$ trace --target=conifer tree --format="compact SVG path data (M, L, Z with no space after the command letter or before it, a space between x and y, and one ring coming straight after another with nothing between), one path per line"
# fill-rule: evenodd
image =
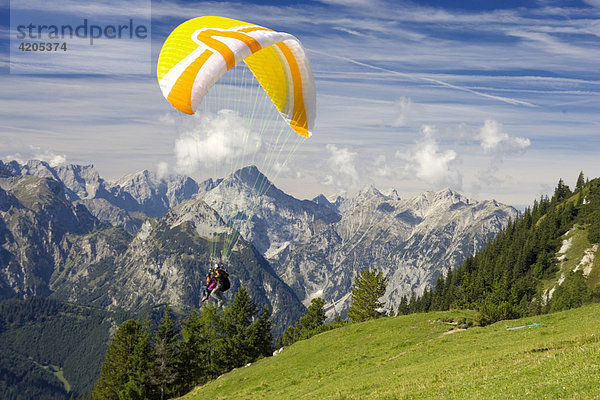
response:
M418 302L417 296L414 290L411 290L411 294L410 299L408 304L409 313L415 313L418 311L417 308L417 300Z
M282 338L278 343L279 346L288 346L299 340L311 337L314 333L324 322L326 318L324 307L324 299L319 297L318 297L311 300L311 304L307 309L306 313L299 320L294 326L290 326L284 333Z
M583 171L581 171L578 177L576 184L575 191L578 192L582 190L586 184L584 176Z
M252 352L254 359L253 361L261 357L266 357L272 355L273 350L272 346L273 338L271 331L273 325L269 318L270 318L270 311L267 305L265 305L262 313L248 328Z
M211 342L215 336L205 322L208 318L202 318L194 308L190 314L182 323L182 328L181 332L182 338L178 345L179 349L177 364L178 364L178 378L177 382L178 391L183 394L195 386L204 383L209 379L211 370L211 361L210 357L211 349ZM203 313L205 317L207 313Z
M573 272L571 271L566 277L564 281L557 287L550 302L550 311L553 312L579 307L589 300L590 294L586 283L586 279L583 275L581 271Z
M370 270L365 267L357 276L351 289L351 295L352 303L348 311L348 316L354 321L364 321L370 319L377 318L385 314L379 311L384 305L379 299L384 295L386 290L388 279L384 277L382 273L375 270Z
M135 320L128 320L123 323L115 333L107 350L106 357L101 369L100 378L96 384L91 396L95 399L115 400L124 398L135 399L141 399L148 398L150 394L150 387L147 373L151 363L150 343L148 329Z
M137 399L141 400L150 398L155 396L154 388L151 383L151 378L150 374L154 367L154 361L152 355L152 345L150 335L149 321L146 320L139 335L130 358L131 367L129 380L125 388L126 398L132 400Z
M245 286L241 286L230 305L223 310L223 317L229 324L228 328L233 329L232 333L235 333L236 329L249 326L257 312L257 307Z
M407 315L409 312L408 300L406 295L402 296L402 297L398 307L397 314L398 315Z
M255 360L260 356L270 355L271 350L270 343L272 339L270 331L271 325L269 319L268 308L256 321L257 307L245 286L242 286L236 294L232 302L223 311L223 316L220 323L220 327L223 337L217 340L215 346L215 363L219 371L225 371L242 366ZM267 336L269 341L268 346L265 345ZM268 351L264 348L268 347Z
M323 324L326 318L324 307L324 298L318 297L311 300L311 305L307 309L306 314L300 318L299 323L302 328L307 331L311 331L316 329Z
M554 204L559 203L563 201L568 198L571 194L570 188L565 184L564 183L562 177L559 181L554 193L552 200Z
M178 350L177 345L178 337L178 333L175 329L174 322L171 317L171 311L169 306L166 305L161 323L155 336L154 351L155 360L154 361L154 368L151 375L152 381L157 387L159 394L161 400L165 399L174 389L173 384L176 380L178 375L177 366L177 356Z

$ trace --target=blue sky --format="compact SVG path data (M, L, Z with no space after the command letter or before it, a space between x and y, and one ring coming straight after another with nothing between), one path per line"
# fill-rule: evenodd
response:
M450 187L476 199L493 199L517 206L530 204L541 194L549 194L560 177L572 186L581 169L589 178L600 177L600 1L470 1L456 2L436 1L330 0L299 2L264 1L226 2L166 1L152 1L149 65L143 66L144 55L119 48L113 58L101 53L72 60L78 66L106 67L102 74L60 72L60 65L45 75L9 73L9 47L15 33L8 27L9 4L3 4L0 69L0 158L24 160L35 157L57 162L92 164L109 180L143 169L165 168L177 173L176 144L181 137L180 121L161 95L155 76L155 64L163 41L171 30L192 16L223 15L291 33L301 40L309 54L317 88L317 120L313 137L304 142L287 169L279 174L274 183L299 199L345 191L353 192L370 183L383 190L394 187L403 198L424 191ZM113 1L80 2L72 0L52 2L19 1L39 7L53 7L74 18L86 15L109 15L121 18L148 11L149 1L130 1L116 8ZM200 179L207 171L198 170L190 173Z

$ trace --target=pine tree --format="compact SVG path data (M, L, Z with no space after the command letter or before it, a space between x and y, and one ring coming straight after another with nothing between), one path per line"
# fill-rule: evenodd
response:
M217 305L208 305L202 307L202 312L200 316L200 323L202 331L202 335L208 346L207 353L207 373L209 378L215 378L221 374L221 372L218 366L218 356L215 350L219 341L224 335L222 328L222 313Z
M387 287L388 279L384 277L382 273L375 270L370 270L365 267L357 276L351 289L351 295L352 303L348 311L348 316L354 321L362 321L379 317L385 314L378 310L385 306L379 299L384 295Z
M294 343L300 339L301 330L296 325L288 327L283 334L276 343L276 349L284 346L288 346Z
M271 325L267 309L256 321L257 307L246 288L242 286L236 294L232 302L223 311L223 317L220 323L220 327L223 337L217 340L215 346L215 362L218 370L224 372L244 365L255 360L260 356L268 355L271 351L270 343L272 339L270 331ZM265 348L265 339L268 335L269 339L268 352Z
M570 188L565 184L564 183L563 179L561 178L558 183L553 196L552 201L553 204L559 203L565 200L572 194Z
M576 183L575 192L578 192L582 190L586 184L583 172L582 170L579 175Z
M179 394L183 394L195 386L204 383L209 379L211 370L210 354L211 352L211 342L215 336L206 325L206 318L203 319L194 308L190 314L182 323L182 339L179 343L178 363L178 374L177 385Z
M124 398L139 399L147 398L150 393L147 371L151 361L149 354L150 343L148 329L135 320L128 320L123 323L115 333L107 350L106 357L101 369L100 379L96 383L91 396L95 399L120 399Z
M236 333L234 329L248 326L252 323L253 318L257 313L257 307L245 286L241 286L230 305L223 310L223 318L229 323L229 327L233 329L232 333Z
M411 290L411 294L410 299L408 303L408 313L415 313L418 311L417 308L417 303L418 299L416 294L414 290Z
M146 399L152 397L155 393L150 378L150 374L154 366L152 355L152 344L150 338L150 333L149 322L146 321L142 328L130 358L131 366L131 370L129 376L129 380L125 386L126 399Z
M324 299L319 297L318 297L311 300L311 304L307 309L306 313L299 320L294 326L290 326L284 333L282 338L277 344L281 346L288 346L297 341L298 340L305 339L311 337L318 328L323 325L326 318L324 307Z
M153 384L157 386L160 399L162 400L172 393L174 388L173 384L176 380L178 375L177 366L177 356L178 350L177 345L178 337L178 333L175 329L174 322L171 317L171 311L169 306L166 305L161 323L155 336L154 351L155 360L154 361L154 368L152 372L151 377Z
M408 300L406 295L402 296L402 297L398 307L397 314L398 315L407 315L409 312Z
M564 310L582 306L585 302L589 301L590 295L586 282L586 279L580 270L576 272L569 272L565 279L556 289L550 302L550 311L552 312Z
M131 367L129 380L125 388L126 398L132 400L137 399L141 400L150 398L155 395L153 387L151 383L151 378L150 374L154 367L152 353L152 348L149 325L148 319L143 326L130 358Z
M270 312L268 307L266 304L263 309L263 313L252 323L248 329L252 352L253 357L253 361L261 357L266 357L272 355L273 349L272 345L273 339L271 331L273 325L269 318L270 318Z
M314 330L321 326L324 322L326 318L324 307L324 299L319 297L318 297L311 300L311 305L307 309L306 314L300 318L299 323L303 330L309 332Z

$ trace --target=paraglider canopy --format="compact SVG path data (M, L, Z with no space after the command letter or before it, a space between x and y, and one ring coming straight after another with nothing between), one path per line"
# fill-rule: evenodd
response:
M204 16L187 21L180 25L172 32L163 45L158 61L157 72L159 84L164 97L178 110L187 114L193 114L212 86L229 70L242 61L247 65L281 115L295 132L305 137L310 137L314 125L316 102L314 79L308 58L302 45L298 39L287 33L274 31L258 25L218 16Z

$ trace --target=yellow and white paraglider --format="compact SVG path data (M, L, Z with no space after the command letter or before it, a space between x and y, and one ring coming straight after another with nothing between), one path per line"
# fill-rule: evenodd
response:
M309 60L304 48L298 39L289 33L280 32L254 24L218 16L204 16L189 20L176 27L163 44L158 60L157 75L160 88L165 98L181 114L196 114L196 119L192 118L194 134L179 142L181 151L193 154L204 153L196 159L213 160L214 174L230 174L250 164L259 166L262 172L271 178L280 171L289 169L286 165L299 143L311 136L315 120L316 97L314 80ZM255 183L253 204L245 209L237 208L236 198L224 199L223 213L230 211L227 223L232 232L249 231L246 227L263 195L271 185L265 178ZM225 259L229 257L239 237L237 233L212 240L211 258ZM236 71L242 71L242 80L235 80ZM222 243L222 250L216 249Z
M180 25L172 32L163 45L158 61L157 72L159 84L165 98L178 110L187 114L193 114L211 87L229 70L242 61L248 66L277 109L294 131L303 136L310 137L314 123L316 100L314 80L308 58L300 41L288 33L274 31L261 26L223 17L207 16L192 19Z

